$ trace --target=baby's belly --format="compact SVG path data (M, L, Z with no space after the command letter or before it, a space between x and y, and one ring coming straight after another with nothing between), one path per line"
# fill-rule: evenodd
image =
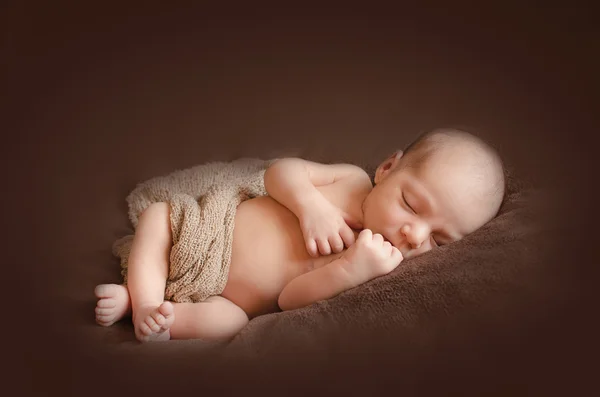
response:
M266 196L245 201L238 206L235 219L232 254L227 285L222 295L239 306L251 317L278 310L277 301L279 294L292 279L315 268L323 266L341 255L340 254L321 257L316 259L309 256L306 250L304 240L297 217L293 213L270 197Z

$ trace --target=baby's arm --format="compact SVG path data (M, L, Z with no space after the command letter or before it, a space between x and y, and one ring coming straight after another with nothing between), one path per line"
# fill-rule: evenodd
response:
M397 267L403 260L401 252L383 239L382 235L373 233L368 229L364 229L359 235L357 241L339 258L322 267L297 277L287 284L281 293L278 300L279 307L283 310L291 310L309 305L317 301L331 298L342 292L355 287L370 280L387 274Z
M324 255L342 252L344 245L349 246L354 242L354 235L351 228L357 229L361 227L360 220L356 219L331 203L316 187L332 184L340 180L352 178L362 184L371 185L367 174L359 167L349 164L336 164L326 165L296 158L288 158L279 160L273 164L267 170L264 177L265 187L269 195L296 215L300 224L308 253L315 257L320 253Z
M331 298L341 293L358 285L346 270L343 265L346 259L341 257L322 267L295 278L285 286L278 299L279 307L283 310L290 310L307 306L318 301Z
M304 212L315 204L320 202L323 198L317 187L331 184L343 178L363 172L359 167L349 164L322 164L298 158L286 158L275 161L266 171L264 177L265 188L268 194L291 211L300 219Z

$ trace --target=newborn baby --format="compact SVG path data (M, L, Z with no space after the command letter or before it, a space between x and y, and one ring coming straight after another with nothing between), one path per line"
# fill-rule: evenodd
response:
M168 202L153 203L140 216L129 258L128 285L103 284L96 287L96 322L107 327L131 312L137 340L144 341L179 339L221 340L233 337L254 317L267 313L298 308L329 298L392 271L404 260L461 239L489 221L497 214L503 198L505 186L502 162L495 150L480 139L463 131L446 129L431 131L420 136L404 152L398 151L381 163L374 174L374 186L366 172L359 167L347 164L326 165L295 158L277 160L265 171L264 182L268 195L246 200L237 207L230 264L227 283L222 293L196 303L176 303L163 300L169 267L169 255L172 244Z

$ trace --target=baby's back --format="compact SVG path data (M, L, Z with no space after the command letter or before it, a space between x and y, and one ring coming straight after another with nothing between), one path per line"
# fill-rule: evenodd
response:
M239 306L251 317L278 310L277 301L279 294L292 279L315 268L323 266L339 257L342 253L313 258L308 254L298 218L292 212L269 196L265 196L248 200L239 205L236 212L231 261L228 282L222 295ZM348 205L349 197L353 197L350 187L341 182L318 188L321 193L335 205L342 208Z

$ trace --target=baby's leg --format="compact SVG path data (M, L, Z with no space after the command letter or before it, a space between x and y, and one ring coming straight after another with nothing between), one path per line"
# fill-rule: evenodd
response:
M248 322L248 318L244 311L232 302L220 296L212 296L202 302L194 303L172 303L174 315L174 320L169 330L171 339L190 339L223 340L229 339L239 332ZM97 286L95 292L99 299L96 311L96 320L101 325L108 326L119 320L131 311L131 306L127 287L123 285L107 284Z
M248 323L249 319L243 309L227 299L221 296L212 296L201 302L195 303L174 303L173 305L176 319L170 329L171 338L176 339L196 339L213 340L217 341L222 340L228 340L234 336Z
M168 203L161 202L152 204L141 214L132 245L128 261L128 287L132 309L132 315L136 337L141 341L169 339L169 328L173 321L172 305L168 302L163 305L166 282L168 276L170 251L172 246L169 210Z

